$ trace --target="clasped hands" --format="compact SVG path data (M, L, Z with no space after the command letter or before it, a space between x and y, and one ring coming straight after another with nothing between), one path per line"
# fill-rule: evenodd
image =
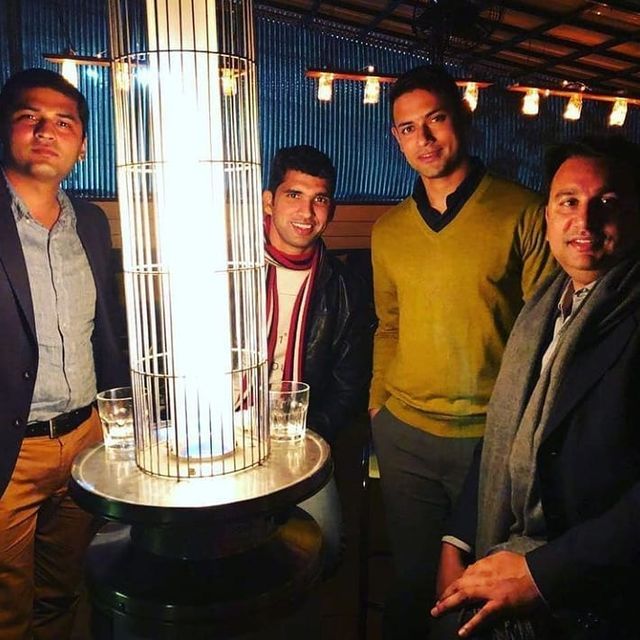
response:
M476 614L457 631L461 637L466 637L480 626L509 613L524 613L535 607L542 599L529 571L524 556L508 551L501 551L483 558L465 568L460 558L459 551L451 546L447 555L444 549L440 567L439 584L444 588L430 614L436 617L465 605L481 606Z

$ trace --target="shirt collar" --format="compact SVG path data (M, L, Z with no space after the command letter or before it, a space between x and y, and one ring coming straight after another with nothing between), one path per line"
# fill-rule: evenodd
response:
M576 311L584 301L591 290L595 287L597 280L596 280L577 290L574 290L573 281L569 280L563 291L558 304L558 307L562 321L566 321L570 315Z
M446 200L447 210L451 209L455 205L460 202L464 203L473 192L486 172L486 168L482 161L476 157L469 157L469 171L467 175L457 188L453 192L447 196ZM420 176L417 177L412 196L420 208L421 205L432 208L429 202L424 184Z
M74 208L67 194L59 187L57 195L57 199L60 206L60 214L55 226L60 226L60 228L75 227L76 219ZM0 166L0 171L4 180L11 198L11 207L16 223L23 219L34 220L27 206L13 188L3 169Z
M466 177L460 184L446 199L446 210L442 213L432 207L429 201L424 184L420 176L417 177L412 195L419 212L427 224L435 231L439 231L452 221L476 189L486 173L486 167L478 157L469 157L469 171Z

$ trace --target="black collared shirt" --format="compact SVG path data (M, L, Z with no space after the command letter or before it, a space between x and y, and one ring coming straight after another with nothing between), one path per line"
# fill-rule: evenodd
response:
M419 175L416 181L412 196L422 217L430 228L435 232L439 232L453 220L473 193L486 173L486 168L479 158L470 157L470 169L467 176L453 193L449 194L446 199L446 211L441 213L430 205L423 182Z

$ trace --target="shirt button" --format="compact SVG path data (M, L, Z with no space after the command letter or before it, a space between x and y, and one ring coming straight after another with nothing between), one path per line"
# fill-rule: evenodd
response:
M13 421L13 425L15 428L19 428L23 426L23 422L22 418L18 417Z
M29 380L31 379L31 375L30 371L27 370L23 372L23 379L28 381Z

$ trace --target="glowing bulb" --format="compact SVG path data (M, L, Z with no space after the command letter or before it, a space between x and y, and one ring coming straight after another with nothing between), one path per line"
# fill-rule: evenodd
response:
M332 90L333 74L324 73L320 75L319 79L317 95L317 99L320 101L331 101L332 97Z
M536 89L532 88L528 89L523 98L522 107L522 113L526 115L537 115L539 112L539 107L540 95Z
M564 112L563 117L568 120L576 120L580 119L582 107L582 94L573 94L570 98L567 104L566 108Z
M628 104L626 100L622 98L617 98L614 103L609 117L609 126L621 126L624 124L626 117L628 108Z
M479 91L477 83L473 82L466 83L463 99L468 103L469 109L473 112L477 108Z
M374 104L378 103L380 94L380 83L378 77L368 77L366 81L364 93L364 97L363 104Z
M113 67L113 76L115 89L120 91L127 92L130 88L130 73L129 64L121 61L115 61Z
M231 69L225 68L221 68L221 75L222 91L223 95L228 97L236 95L237 91L237 78L235 72Z
M61 71L61 75L71 84L75 87L79 86L78 85L78 70L76 65L74 61L69 59L64 59L62 62Z

